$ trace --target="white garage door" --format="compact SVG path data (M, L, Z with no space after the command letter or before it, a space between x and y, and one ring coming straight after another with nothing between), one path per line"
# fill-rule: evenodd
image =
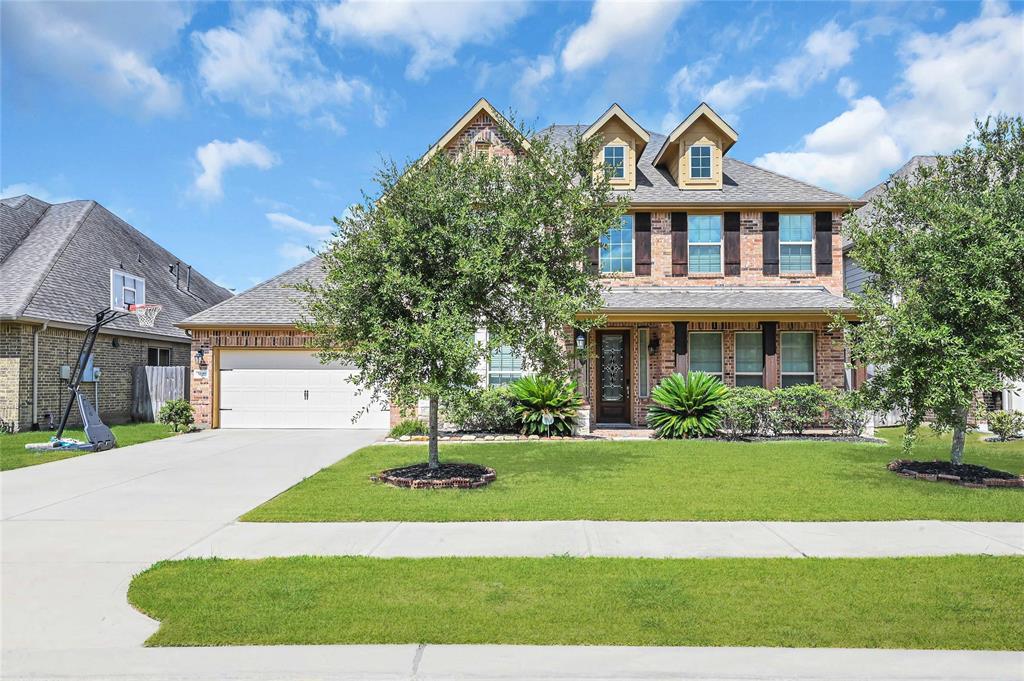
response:
M357 386L347 379L356 372L341 365L323 365L311 351L222 350L220 354L219 377L219 391L220 427L225 428L387 428L389 424L388 406L377 403L371 404L365 395L356 396ZM353 415L368 405L369 409L353 423Z

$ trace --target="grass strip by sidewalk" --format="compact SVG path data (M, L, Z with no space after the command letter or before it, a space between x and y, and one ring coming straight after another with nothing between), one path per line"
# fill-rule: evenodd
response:
M13 434L0 435L0 471L10 470L80 456L91 452L68 450L55 450L33 451L25 450L25 444L48 442L55 431L27 431ZM111 427L119 448L176 435L168 425L157 423L131 423L133 424L116 425ZM89 440L82 429L69 429L65 431L65 437L85 441Z
M476 490L409 490L369 482L369 477L381 469L426 460L426 447L390 445L365 448L324 469L243 516L244 521L312 522L323 521L460 521L584 519L649 521L672 520L906 520L910 519L1024 521L1024 489L969 489L902 478L885 469L888 462L900 456L901 429L884 429L887 445L824 441L730 442L719 441L523 442L500 444L455 444L441 447L442 460L469 461L495 468L498 478L492 485ZM1005 443L982 442L978 434L971 434L965 460L1017 473L1024 469L1024 440ZM938 437L923 427L915 452L915 459L948 459L950 436Z
M1024 588L1024 558L978 556L871 559L782 559L463 558L385 559L358 557L305 557L252 560L197 559L160 563L134 578L128 593L130 603L162 623L147 644L162 646L281 644L342 644L373 643L841 647L1024 650L1024 613L1019 604Z

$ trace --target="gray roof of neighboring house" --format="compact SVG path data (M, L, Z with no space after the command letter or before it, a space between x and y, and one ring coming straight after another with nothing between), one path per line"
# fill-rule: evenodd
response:
M827 311L848 311L853 309L852 302L847 298L833 294L823 287L790 286L786 287L753 287L731 286L712 287L692 286L666 287L642 287L621 286L607 288L604 293L603 313L709 313L740 314L747 313L760 314L783 313L823 313Z
M637 186L635 190L616 192L629 196L632 202L645 205L713 204L734 205L748 204L752 205L827 204L846 207L860 202L848 197L775 173L727 156L723 157L723 188L719 190L702 190L680 189L666 169L653 167L652 163L665 141L666 135L651 132L649 142L641 155L637 167ZM549 135L554 144L566 144L576 134L582 133L587 127L583 125L553 125L538 132L536 136Z
M937 163L938 156L930 155L918 155L913 157L898 169L889 175L886 180L882 181L866 191L860 198L865 204L856 210L857 215L862 219L869 219L874 211L871 201L887 192L890 181L895 178L912 178L920 167L934 167ZM843 244L844 250L849 248L852 244L844 235Z
M110 305L111 268L146 279L146 303L162 304L163 308L153 329L142 329L133 318L118 319L105 327L108 331L123 331L187 341L187 335L174 323L211 305L231 297L231 293L193 269L189 290L185 290L187 265L182 266L179 285L169 267L181 260L94 201L81 200L52 205L30 196L24 195L0 200L0 319L27 319L75 325L89 325L95 322L95 314Z
M323 284L325 276L319 255L292 268L277 276L180 322L183 327L203 326L292 325L303 317L302 302L306 294L294 289L294 285L307 282L317 285Z

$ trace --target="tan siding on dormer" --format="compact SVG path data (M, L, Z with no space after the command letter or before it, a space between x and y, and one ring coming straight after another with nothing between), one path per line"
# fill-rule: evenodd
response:
M616 118L612 118L595 133L602 141L602 146L598 149L596 161L598 168L603 168L603 159L604 147L610 145L621 145L626 147L625 170L625 177L621 179L610 179L612 186L617 189L635 189L636 185L637 145L637 139L631 130Z
M720 132L705 119L700 119L693 124L679 139L680 144L677 158L673 164L675 171L674 176L680 188L685 189L722 189L722 154L723 142ZM712 174L710 179L695 179L690 177L690 148L695 145L706 145L712 147Z

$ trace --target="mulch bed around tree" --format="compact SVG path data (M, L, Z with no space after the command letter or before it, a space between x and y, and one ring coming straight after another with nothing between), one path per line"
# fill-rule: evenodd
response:
M973 464L965 464L955 465L947 461L926 461L894 460L888 466L889 470L906 477L935 482L947 482L973 488L996 487L1013 487L1024 488L1024 477L1011 473Z
M496 472L490 467L469 463L445 462L432 470L427 463L418 464L385 470L371 479L395 486L417 489L424 488L475 488L485 486L496 479Z

